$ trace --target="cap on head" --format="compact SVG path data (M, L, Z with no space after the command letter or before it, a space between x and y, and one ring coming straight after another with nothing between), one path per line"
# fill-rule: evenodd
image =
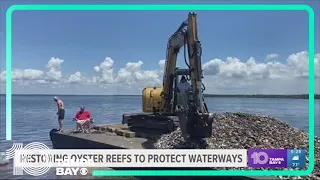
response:
M84 106L80 106L80 109L83 110L86 108Z
M58 98L56 95L54 98L55 101L59 99Z

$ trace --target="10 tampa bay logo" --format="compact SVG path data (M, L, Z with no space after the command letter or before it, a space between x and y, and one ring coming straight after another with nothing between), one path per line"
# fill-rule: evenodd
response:
M248 165L249 167L260 168L286 168L287 166L287 150L285 149L249 149L248 152Z

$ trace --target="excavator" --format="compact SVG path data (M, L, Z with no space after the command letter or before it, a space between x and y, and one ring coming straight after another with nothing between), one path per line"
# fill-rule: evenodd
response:
M203 76L203 72L201 64L201 57L202 51L201 44L198 38L197 19L197 14L193 12L189 12L188 17L171 36L168 41L163 79L163 87L147 87L142 90L142 105L143 113L131 114L124 114L123 117L122 124L127 124L132 131L139 131L156 134L165 134L173 131L180 126L181 131L184 138L198 139L211 137L212 133L213 116L209 111L204 99L203 94L205 87L202 82ZM187 101L187 105L183 106L179 105L179 92L178 85L179 79L183 76L188 78L186 78L190 83L190 87L185 97ZM178 54L183 46L184 52L184 60L188 68L186 69L181 69L176 66ZM187 54L189 59L187 62Z

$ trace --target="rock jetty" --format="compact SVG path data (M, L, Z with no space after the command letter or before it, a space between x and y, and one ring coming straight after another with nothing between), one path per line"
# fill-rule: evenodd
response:
M273 117L262 115L242 113L224 113L220 114L214 114L213 130L213 134L211 138L207 138L200 141L194 141L190 140L184 141L181 135L181 132L179 128L175 131L169 134L162 135L154 144L155 148L160 149L182 149L180 148L189 149L238 149L261 148L279 148L292 149L299 148L307 150L306 164L308 168L309 161L308 156L308 151L309 147L308 142L308 133L293 127ZM287 177L279 176L280 179L320 179L320 137L315 137L315 167L313 173L308 176L300 177ZM216 168L219 169L251 169L249 168Z

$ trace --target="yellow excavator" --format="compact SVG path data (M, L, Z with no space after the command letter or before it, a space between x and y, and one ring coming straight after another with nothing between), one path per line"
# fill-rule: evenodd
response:
M131 114L124 114L122 123L127 125L133 131L140 131L155 134L159 134L170 133L180 126L183 137L196 139L203 138L209 138L212 134L213 115L209 113L208 108L204 100L203 94L205 87L202 82L203 74L201 63L201 55L202 51L201 44L198 38L197 19L197 13L189 12L187 20L183 22L173 35L169 39L167 46L167 50L163 80L163 87L148 87L143 89L142 94L143 113ZM190 81L190 87L187 93L187 106L179 106L179 93L181 93L178 88L179 78L183 76L188 78L185 78ZM188 69L181 69L176 66L178 53L183 46L184 48L184 59ZM186 53L188 55L189 63L187 60Z

